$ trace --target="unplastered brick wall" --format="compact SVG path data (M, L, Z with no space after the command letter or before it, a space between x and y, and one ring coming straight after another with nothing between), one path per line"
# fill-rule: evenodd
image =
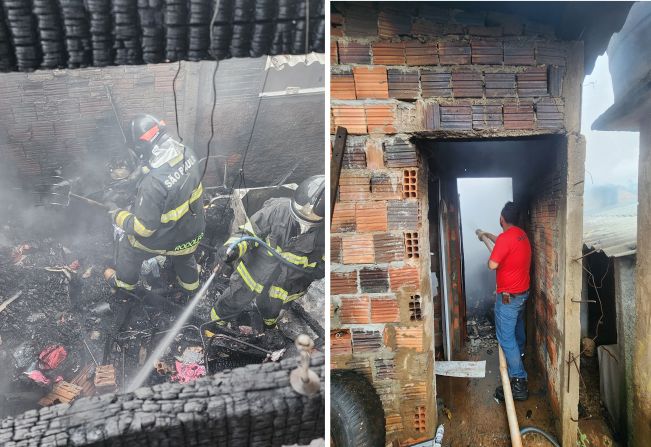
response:
M410 141L412 136L443 138L484 138L563 134L577 119L574 106L566 115L567 68L571 62L572 43L557 40L551 29L509 15L446 9L414 1L394 10L391 4L335 2L331 13L331 133L340 125L349 132L332 225L331 315L333 319L332 346L332 367L354 369L370 379L383 402L388 440L405 444L435 431L436 407L433 398L434 313L429 276L429 225L427 221L427 173ZM543 217L558 200L551 185L535 204L537 236L549 232ZM541 268L540 289L551 285L550 293L558 292L559 275ZM557 369L551 369L550 387L557 390ZM555 342L553 327L559 327L557 319L544 334ZM552 259L542 252L536 262ZM557 305L557 294L548 301Z
M563 355L562 351L563 305L564 294L562 285L563 265L563 251L558 248L563 246L564 237L562 233L563 223L562 215L564 198L562 186L566 173L566 168L559 160L565 158L556 153L556 160L550 163L549 171L539 179L531 189L535 192L530 200L528 231L532 247L532 255L533 275L531 283L530 305L533 305L534 343L536 358L546 373L547 389L551 405L555 412L560 412L561 376Z
M0 148L4 158L3 163L12 163L18 172L29 179L41 175L51 175L54 170L80 163L89 156L97 156L105 160L112 155L122 154L125 149L124 140L112 109L106 88L110 87L113 99L123 120L122 124L128 132L128 122L136 113L149 113L166 118L173 132L175 115L172 83L177 68L177 64L157 64L144 66L124 66L67 70L47 70L30 73L9 73L1 75L0 90ZM183 91L185 78L181 74L176 84L179 114L183 111Z
M402 136L376 138L365 136L349 136L345 150L337 202L335 206L331 230L331 313L333 325L331 348L333 368L353 369L368 378L374 385L383 402L387 424L387 432L403 439L420 439L435 422L433 359L433 305L428 281L429 263L425 255L429 242L425 231L427 208L426 168L419 159L415 146Z

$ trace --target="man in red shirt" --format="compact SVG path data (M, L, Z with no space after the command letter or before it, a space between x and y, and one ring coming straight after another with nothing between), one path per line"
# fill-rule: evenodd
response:
M529 292L530 281L531 247L526 233L520 228L516 226L518 219L518 210L514 202L507 202L501 212L500 219L500 225L504 231L497 237L489 233L479 232L478 237L486 236L495 243L488 262L488 267L492 270L496 270L496 288L495 319L497 339L503 350L506 358L513 396L514 400L526 400L528 396L527 375L522 361L525 345L524 311ZM504 401L503 388L499 386L495 393L495 398Z

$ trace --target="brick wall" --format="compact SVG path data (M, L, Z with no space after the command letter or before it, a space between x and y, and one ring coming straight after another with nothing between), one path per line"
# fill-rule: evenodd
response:
M531 299L529 305L532 309L534 326L531 332L534 337L533 345L537 354L536 359L546 373L547 389L553 410L560 414L562 343L563 313L564 309L562 305L564 294L562 285L564 253L562 249L564 237L563 226L563 204L564 200L563 183L567 169L561 161L566 157L559 155L555 159L551 159L548 171L529 189L534 193L529 202L529 218L527 225L532 247L532 264Z
M173 82L178 63L137 66L126 66L0 74L0 152L3 156L3 165L11 164L9 171L19 174L17 182L29 188L37 178L63 166L65 177L80 175L79 166L84 167L87 175L94 170L98 179L107 177L106 161L112 156L124 153L123 140L104 86L109 86L128 137L130 119L137 113L152 113L166 120L172 135L176 134ZM228 181L229 186L237 178L243 151L249 144L250 150L246 159L246 187L267 185L283 177L299 162L288 181L299 181L308 176L323 173L323 93L274 96L260 99L261 91L284 91L288 86L323 87L323 64L285 66L281 71L265 70L266 58L222 60L213 80L215 61L183 62L176 83L176 93L180 132L184 142L201 156L205 155L210 133L213 98L211 83L216 87L211 154L223 156L211 159L205 182L222 184L223 166L229 155L236 154Z
M127 122L133 115L145 111L165 117L169 121L174 121L174 104L171 85L176 69L176 64L158 64L160 65L110 67L99 69L40 71L28 74L18 73L3 74L0 86L0 113L3 118L0 127L0 140L3 157L30 181L39 174L50 173L55 169L67 165L73 173L79 165L87 161L106 160L110 155L120 153L123 149L123 139L112 110L105 86L111 87L114 100L124 120L123 125L128 130ZM184 79L177 81L177 90L183 91ZM179 99L179 109L183 110L183 95Z
M567 119L563 94L569 45L555 39L551 30L506 15L455 11L422 3L409 3L397 11L387 4L333 3L331 30L331 133L339 126L347 127L349 134L332 225L332 267L331 314L333 318L332 367L354 369L371 379L384 404L388 440L405 444L435 431L436 415L433 359L434 347L433 333L439 326L440 303L434 304L430 289L427 165L410 141L411 136L443 138L485 138L565 133ZM550 186L535 203L536 238L549 231L542 217L557 201L556 190ZM541 278L557 287L560 279L550 271L540 270ZM551 387L556 387L556 370L551 370ZM537 263L546 262L546 253L540 253ZM550 324L545 334L551 334L558 325Z

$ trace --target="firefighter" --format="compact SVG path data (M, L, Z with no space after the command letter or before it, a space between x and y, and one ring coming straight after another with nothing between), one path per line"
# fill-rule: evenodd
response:
M298 186L292 198L273 198L266 201L261 209L254 214L241 228L241 232L231 237L219 251L218 256L222 262L232 265L234 269L228 287L218 299L211 311L211 319L222 326L235 318L253 301L263 319L265 330L274 329L283 306L303 296L313 280L324 277L324 248L325 180L323 175L308 177ZM264 241L278 252L287 262L302 267L298 269L292 268L277 259L263 246L253 241L240 241L231 252L229 248L244 235L254 236Z
M130 211L113 206L110 212L113 222L124 234L119 242L116 269L108 268L103 274L112 288L133 291L138 283L142 262L157 255L169 256L175 271L179 290L187 295L199 289L199 271L193 254L204 234L205 222L202 199L201 169L196 154L167 134L165 122L150 115L138 115L131 124L135 153L141 161L142 174L138 180L136 200Z

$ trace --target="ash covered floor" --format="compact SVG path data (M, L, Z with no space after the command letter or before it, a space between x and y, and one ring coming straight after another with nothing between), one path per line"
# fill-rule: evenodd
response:
M443 445L452 447L465 446L482 447L480 446L511 446L507 417L504 404L498 404L493 397L495 389L500 384L498 350L495 329L488 320L476 321L477 333L469 327L468 334L476 334L470 338L461 354L454 360L486 361L486 378L472 379L440 376L436 377L437 396L443 405L439 405L439 423L444 424L445 430ZM539 369L533 365L532 353L528 351L525 357L525 367L529 377L529 400L522 402L514 402L520 427L533 426L544 430L558 438L555 428L555 418L549 405L546 393L546 386ZM549 443L542 435L530 433L523 436L523 445L549 447Z
M20 292L20 296L0 312L0 418L45 405L40 400L47 396L63 381L75 383L83 388L80 396L116 391L115 387L93 387L96 365L113 365L118 393L122 390L144 362L185 304L169 296L145 301L145 305L136 307L125 330L114 335L109 351L105 350L107 335L114 333L113 312L116 308L116 298L102 277L105 268L113 264L112 226L105 213L74 202L69 208L53 207L19 207L13 202L3 207L10 211L3 216L0 229L0 303ZM182 329L162 358L160 368L151 372L146 385L179 379L176 361L189 359L207 368L210 374L253 363L268 361L266 354L237 343L226 341L207 341L197 328L188 326ZM298 333L307 333L317 339L302 317L312 314L323 325L323 312L312 312L323 307L323 280L315 283L306 296L299 301L310 301L308 312L286 311L279 326L284 333L285 357L297 355L292 340ZM196 326L209 320L208 312L219 290L223 290L227 278L221 278L195 312L191 322ZM38 356L51 347L63 347L65 358L53 369L47 369ZM238 338L272 351L263 335L249 334L245 330L237 334ZM206 272L213 265L207 251L198 250L196 255ZM41 372L48 384L30 379L26 373L35 370ZM229 230L213 229L218 236L212 241L226 238ZM243 316L242 325L251 324L252 311ZM196 356L196 348L201 348L207 355ZM162 267L161 276L164 281L167 269Z

